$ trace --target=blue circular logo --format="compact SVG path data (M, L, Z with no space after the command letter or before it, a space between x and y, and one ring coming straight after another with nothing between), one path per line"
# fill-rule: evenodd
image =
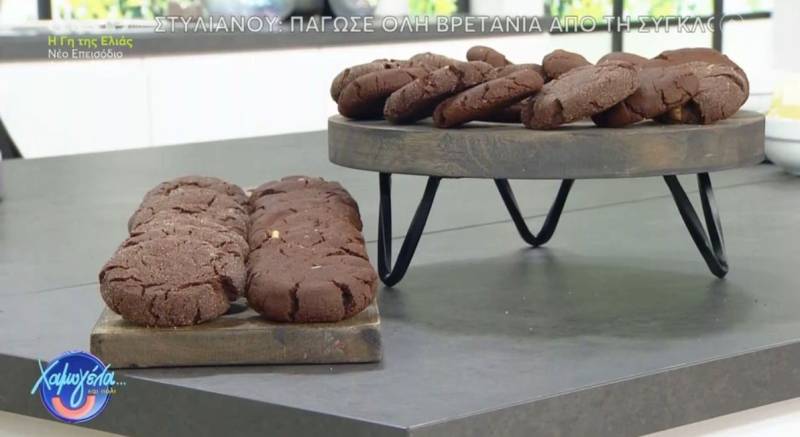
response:
M69 423L79 423L89 421L101 413L108 403L115 387L114 373L94 355L80 351L63 353L49 362L46 367L39 363L41 375L34 385L31 394L35 393L38 389L43 404L51 414L60 420Z

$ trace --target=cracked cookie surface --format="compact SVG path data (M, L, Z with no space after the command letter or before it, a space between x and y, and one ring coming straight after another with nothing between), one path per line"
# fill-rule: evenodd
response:
M274 193L270 195L263 195L251 201L251 218L258 215L260 211L266 210L287 202L298 203L307 203L311 202L328 203L340 203L358 211L358 207L354 199L340 186L334 186L321 186L299 189L293 191L281 193Z
M253 252L248 262L249 269L247 298L251 306L270 320L286 322L333 322L354 316L368 306L374 298L377 287L377 275L368 261L361 257L353 256L338 248L323 245L308 247L286 242L276 242L268 244Z
M521 118L526 127L537 129L549 129L603 112L633 94L639 86L638 69L631 64L620 62L607 62L596 66L590 65L574 69L557 79L545 84L540 93L524 103Z
M436 106L443 100L461 91L493 78L495 74L494 68L487 63L478 61L445 66L407 84L390 95L385 104L384 111L385 118L393 123L410 123L431 116Z
M330 94L333 100L337 103L343 89L350 83L359 77L363 75L383 70L400 68L408 66L408 61L398 60L379 59L368 63L356 65L345 69L338 74L332 82L330 89Z
M652 67L644 67L639 70L640 85L638 89L629 97L602 113L594 115L592 119L598 126L607 127L621 127L659 116L674 108L684 104L697 94L699 85L699 80L693 69L685 64Z
M101 271L99 277L101 295L108 307L130 322L148 326L170 327L192 325L211 320L225 313L229 307L229 300L238 296L236 289L243 287L246 276L242 260L234 254L218 248L207 242L186 237L175 235L122 246L106 264Z
M228 227L241 235L246 236L248 216L246 207L238 203L229 196L207 188L187 187L182 186L161 194L146 197L129 221L128 228L131 232L139 226L145 224L154 219L155 215L163 210L176 214L201 217Z
M319 177L313 177L298 175L293 175L284 177L279 180L265 182L251 191L250 200L251 203L264 196L275 194L291 192L308 188L313 188L323 190L344 190L342 186L337 182L333 181L327 181Z
M247 261L248 277L246 296L250 305L267 319L284 322L334 322L354 315L363 310L374 298L377 285L377 275L369 262L361 229L361 222L356 203L341 185L318 178L293 176L263 184L251 194L251 221L248 241L251 251Z
M146 193L144 197L146 199L152 197L167 195L174 190L180 188L193 188L209 189L228 196L241 205L247 205L248 197L239 186L229 183L219 178L202 176L191 175L177 178L167 181L161 183Z
M325 222L333 219L345 221L358 230L362 230L362 224L359 215L348 207L338 204L305 204L303 205L289 205L288 208L282 207L266 210L251 222L251 227L250 234L257 230L271 229L277 226L282 226L295 223L316 223Z
M653 59L655 61L665 62L669 64L683 64L699 62L703 63L728 66L734 70L741 78L745 94L749 95L749 81L748 77L742 68L727 56L712 48L697 47L693 48L686 48L664 51Z
M250 249L249 245L244 237L227 227L202 217L174 214L167 211L161 211L153 219L130 232L130 237L123 243L123 247L138 244L144 241L157 239L172 236L178 236L205 241L222 250L235 254L244 262Z
M500 109L510 106L532 95L542 88L543 80L539 74L532 70L524 69L478 85L447 99L437 106L433 116L435 125L440 128L448 128L460 125L473 120L483 119Z
M741 76L735 68L727 65L698 62L692 62L687 64L699 78L698 91L689 101L682 105L674 108L657 118L658 121L668 123L709 124L727 118L735 114L748 98L748 87L745 78Z
M428 74L428 69L415 67L382 70L363 75L354 80L342 90L338 100L338 110L341 115L354 119L375 119L382 118L385 101L391 94L414 80Z
M322 244L342 249L349 254L367 259L364 239L362 234L348 222L334 217L330 217L304 222L280 222L267 227L254 229L250 235L249 242L252 250L257 250L271 240L297 244L306 247L313 247Z

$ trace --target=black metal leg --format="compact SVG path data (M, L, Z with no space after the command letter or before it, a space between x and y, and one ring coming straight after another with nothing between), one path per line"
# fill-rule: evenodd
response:
M713 192L713 188L708 173L698 173L698 185L706 227L708 232L707 234L700 219L676 176L672 175L663 176L670 190L680 214L694 242L712 273L722 279L727 273L729 269L725 253L723 234Z
M574 182L573 178L563 180L555 200L550 210L547 215L544 223L538 234L533 234L528 227L520 211L516 201L511 187L507 179L495 179L496 185L518 231L523 240L532 246L537 247L546 243L552 236L556 228L570 190Z
M392 266L392 244L391 201L391 173L380 173L379 177L380 189L378 244L378 270L381 280L388 286L393 286L402 279L408 268L422 234L430 212L441 178L430 176L421 201L412 220L400 250L396 263Z

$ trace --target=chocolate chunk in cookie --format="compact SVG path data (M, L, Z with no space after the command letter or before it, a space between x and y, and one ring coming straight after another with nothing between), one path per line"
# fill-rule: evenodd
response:
M609 61L613 61L626 62L634 65L643 66L647 65L651 60L641 56L632 53L622 52L612 52L605 55L598 60L596 64L600 64Z
M356 65L345 69L336 76L331 84L330 93L333 100L337 102L342 91L347 85L359 77L366 74L388 69L394 69L408 66L408 61L380 59L369 63Z
M436 126L442 128L447 128L457 126L473 120L485 118L500 109L510 106L535 93L542 88L543 80L539 74L532 70L521 70L476 86L460 93L444 101L436 107L433 118Z
M692 68L685 64L656 67L642 68L639 73L640 83L639 87L635 93L606 111L591 117L598 126L609 127L621 127L647 119L654 118L686 103L698 92L699 81Z
M479 45L471 47L467 52L466 57L468 61L482 61L494 67L502 67L511 64L511 62L507 60L505 56L499 52L489 47Z
M591 65L577 68L546 84L540 93L528 100L523 108L522 120L526 127L538 129L549 129L603 112L633 94L639 87L638 69L631 64L610 61L596 66Z
M748 98L746 79L734 68L727 65L693 62L686 65L692 69L699 79L698 92L686 103L670 110L656 119L661 122L673 123L708 124L733 116Z
M416 79L428 75L428 70L421 68L398 68L378 71L361 76L346 86L339 97L338 104L339 113L347 117L355 119L374 119L382 117L385 100L394 92Z
M247 296L249 305L269 320L284 322L334 322L354 316L368 306L375 297L377 286L377 275L368 261L363 258L351 255L342 250L326 246L306 247L276 240L255 251L248 262L249 270Z
M361 229L361 222L357 206L348 193L338 184L327 182L320 178L292 177L264 184L253 194L250 232L248 241L252 250L247 260L248 274L247 298L250 305L270 320L286 322L332 322L353 316L364 309L374 298L377 285L377 275L369 262Z
M199 188L208 189L229 196L238 203L242 205L246 205L248 198L242 189L238 186L227 182L219 178L202 176L185 176L161 183L147 193L145 198L167 195L172 191L179 188Z
M212 320L226 312L229 307L229 300L238 297L237 287L243 286L245 279L244 264L241 259L204 241L182 236L168 236L121 247L101 270L99 277L101 295L108 307L130 322L148 326L171 327L196 324Z
M392 123L410 123L431 116L435 108L441 101L454 94L491 79L494 77L494 67L484 62L477 61L446 66L432 72L427 76L416 79L393 93L386 101L384 109L384 117Z
M591 63L579 54L559 49L557 49L547 55L543 58L542 65L548 80L556 79L573 69L584 66L591 65Z
M170 191L157 195L146 197L140 206L130 219L128 229L133 232L137 227L150 222L159 211L167 211L177 214L202 217L228 227L243 236L246 236L248 216L246 208L238 203L229 196L210 189L191 187L178 187Z

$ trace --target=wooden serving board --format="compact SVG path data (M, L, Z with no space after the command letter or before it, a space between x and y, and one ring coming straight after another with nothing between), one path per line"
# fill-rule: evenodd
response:
M175 328L148 328L129 323L107 308L102 313L91 334L91 352L113 368L281 364L361 363L381 361L382 352L378 306L375 302L353 318L336 323L294 324L275 323L267 321L241 301L233 304L229 313L213 321L196 326Z
M337 115L328 119L329 160L346 167L379 172L450 177L520 179L568 179L640 177L708 172L754 165L764 160L764 115L749 111L740 111L732 117L710 125L669 125L647 122L620 129L594 127L590 122L579 122L551 130L530 130L514 124L472 122L457 129L436 129L428 119L409 125L392 125L384 120L354 121Z

